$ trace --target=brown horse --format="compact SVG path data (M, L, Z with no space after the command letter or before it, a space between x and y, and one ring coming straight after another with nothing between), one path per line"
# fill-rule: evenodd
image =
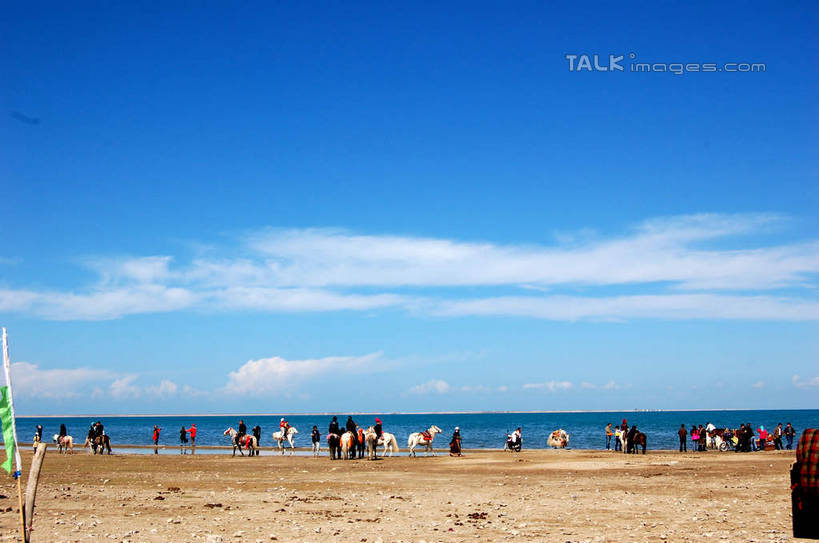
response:
M110 442L110 439L108 435L101 435L93 438L89 437L85 442L85 446L90 447L95 455L99 452L101 456L104 452L106 449L109 455L113 454L112 453Z
M635 454L637 454L637 448L638 446L642 447L642 454L646 454L647 441L646 434L641 432L637 431L634 436L632 443L630 445L628 452Z
M330 455L331 460L335 460L336 458L341 459L341 454L340 435L333 433L328 433L326 439L327 439Z

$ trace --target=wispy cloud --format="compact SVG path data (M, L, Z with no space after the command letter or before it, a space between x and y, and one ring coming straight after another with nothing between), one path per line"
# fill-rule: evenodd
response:
M188 262L165 255L126 258L109 256L84 259L84 263L99 274L98 282L65 291L4 288L0 293L0 311L26 313L53 320L93 320L118 318L133 314L192 310L213 312L242 311L299 312L398 309L425 316L520 316L553 320L710 319L819 320L819 301L814 294L819 266L819 240L760 246L751 242L752 236L783 228L788 219L772 214L701 214L648 220L618 236L563 236L561 241L550 245L505 244L403 236L358 234L336 229L262 230L236 240L236 245L221 248L217 259L207 252ZM772 294L770 290L788 288L788 295ZM616 295L617 288L629 287L629 295Z
M812 388L819 387L819 376L809 379L805 380L797 375L792 376L792 383L795 387L800 388Z
M157 398L168 398L176 395L179 391L178 385L171 380L163 379L156 385L139 385L140 376L135 374L122 375L108 370L83 367L67 368L42 368L37 364L25 362L16 362L11 365L15 394L21 398L34 398L60 400L68 399L75 400L81 398L101 398L108 397L118 400L146 397ZM185 390L190 394L198 394L188 386Z
M429 313L441 316L520 316L554 320L616 320L636 318L683 319L791 320L798 321L819 319L819 302L782 297L762 296L734 296L715 294L663 294L665 295L603 296L598 297L566 296L509 296L503 297L437 301L425 307Z
M607 381L607 383L600 385L588 382L583 382L579 385L581 389L594 390L617 390L623 388L613 380Z
M15 396L50 399L67 399L78 398L90 394L92 383L113 378L113 374L109 371L82 367L65 369L61 368L49 369L40 368L39 365L26 362L16 362L11 365L11 370L15 393Z
M433 379L423 383L412 387L409 392L412 394L420 395L424 395L433 393L438 394L444 394L448 392L452 389L448 382L438 379Z
M572 389L574 385L569 381L557 381L553 380L551 381L536 383L527 383L522 385L523 390L544 390L550 392L562 391Z

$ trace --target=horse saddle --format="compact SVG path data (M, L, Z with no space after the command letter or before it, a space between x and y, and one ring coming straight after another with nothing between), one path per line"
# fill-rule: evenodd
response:
M431 441L432 439L432 435L427 431L422 431L421 434L422 439L426 441Z

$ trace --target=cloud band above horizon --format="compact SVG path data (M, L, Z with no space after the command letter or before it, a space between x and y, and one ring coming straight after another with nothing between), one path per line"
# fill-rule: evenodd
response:
M620 237L565 236L551 246L468 242L444 239L381 235L361 235L335 229L264 229L239 238L234 246L220 248L218 258L207 252L180 264L181 258L168 256L86 258L85 264L99 274L97 283L66 289L0 288L0 312L20 313L50 320L106 320L137 314L192 310L210 312L264 311L281 312L366 311L393 308L421 316L447 317L482 316L511 316L558 320L686 319L819 320L819 302L816 297L816 275L819 271L819 240L761 246L747 240L783 227L788 219L771 214L703 214L647 220Z

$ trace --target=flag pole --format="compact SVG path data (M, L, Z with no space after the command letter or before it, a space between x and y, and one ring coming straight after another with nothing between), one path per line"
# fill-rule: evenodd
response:
M3 364L5 373L8 395L11 418L11 422L14 445L15 463L16 471L14 475L17 482L20 528L23 543L27 541L25 527L25 523L21 483L22 464L19 449L16 430L16 424L14 412L10 365L10 360L8 344L7 331L3 326L2 331Z

